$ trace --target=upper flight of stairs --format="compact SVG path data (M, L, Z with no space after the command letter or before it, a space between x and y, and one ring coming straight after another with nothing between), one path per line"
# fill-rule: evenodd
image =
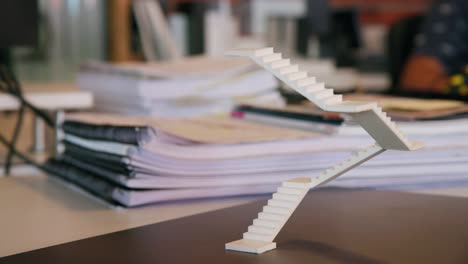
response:
M358 123L385 149L406 150L413 150L421 148L422 144L418 142L412 142L405 137L397 127L376 103L352 101L343 101L342 95L334 94L333 89L326 88L324 83L318 82L315 77L309 76L307 72L300 70L298 65L292 64L290 59L284 59L280 53L274 53L273 48L265 48L261 49L240 49L227 52L226 55L248 57L258 64L273 74L279 79L298 92L325 111L345 113L349 114Z

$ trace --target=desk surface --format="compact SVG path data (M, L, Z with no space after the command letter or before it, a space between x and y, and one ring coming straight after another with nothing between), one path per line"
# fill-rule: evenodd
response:
M270 196L259 196L239 198L200 200L187 202L169 203L131 209L120 209L112 210L106 205L90 197L66 188L60 183L43 175L35 175L6 178L0 178L0 256L5 256L104 234L205 212L237 205L257 200L265 200ZM468 188L452 188L450 189L422 190L417 192L433 194L461 196L468 197Z
M466 199L460 198L424 195L385 191L322 189L308 194L276 239L278 249L259 255L249 254L224 250L224 243L238 239L266 201L261 201L183 218L122 231L38 250L0 259L4 264L27 263L115 263L204 263L315 263L326 264L349 263L423 263L427 264L436 263L468 263L468 256L466 249L468 239Z
M216 199L162 204L130 209L117 208L113 210L107 205L91 197L77 192L68 188L53 178L49 178L44 175L36 175L0 178L0 256L4 256L99 235L158 222L237 205L260 199L267 199L267 196L260 196L244 198Z

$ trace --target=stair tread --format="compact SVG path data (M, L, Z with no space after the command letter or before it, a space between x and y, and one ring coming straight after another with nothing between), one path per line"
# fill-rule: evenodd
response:
M290 208L281 206L268 204L267 206L270 208L275 209L283 210L284 211L288 211L292 209Z
M287 197L290 198L295 198L300 197L299 195L291 194L278 193L274 193L274 195Z
M294 84L300 88L307 86L312 85L316 83L316 78L314 77L308 77L303 79L294 81Z
M303 189L302 188L288 187L279 187L278 189L284 190L295 191L301 191L302 193Z
M270 54L260 57L259 58L265 63L270 63L274 61L282 60L281 53L272 53L274 54Z
M342 101L342 95L336 95L336 94L332 96L331 97L326 99L325 102L327 104L334 104L341 103Z
M245 235L252 235L262 237L268 238L272 237L272 235L264 234L259 233L251 231L248 231L243 234Z
M294 182L284 182L283 181L282 186L286 187L290 187L301 188L305 190L308 190L310 187L309 188L310 182L306 183Z
M303 177L301 178L295 178L287 180L286 182L302 183L308 183L310 182L310 178Z
M280 68L289 66L290 64L290 59L283 59L275 61L274 61L270 63L266 63L269 64L271 69L275 70Z
M225 53L225 55L230 56L262 56L266 54L272 53L274 52L273 47L269 47L265 48L258 49L246 48L240 48L232 50L229 51Z
M262 219L256 218L258 219L254 219L254 225L256 221L257 222L264 222L268 224L276 225L280 225L281 223L282 222L278 220Z
M273 239L273 235L268 235L251 232L247 232L243 233L243 238L256 240L265 241L271 241Z
M301 199L302 198L301 195L289 194L280 193L276 193L274 194L273 195L273 200L287 201L294 202L295 202Z
M334 105L329 106L325 109L324 110L332 112L338 112L355 113L360 112L367 111L371 109L377 105L376 103L370 102L372 103L367 102L353 101L342 101L341 103Z
M285 215L283 214L277 214L269 212L265 212L263 211L258 214L258 219L265 220L283 221L284 221L285 217Z
M307 78L307 72L303 71L300 71L292 73L286 75L288 79L292 81L296 80L300 78L303 79L303 78Z
M271 212L272 211L277 214L284 215L289 215L290 213L290 209L279 208L271 206L265 206L263 209L263 211L267 212Z
M268 205L270 205L276 207L281 207L287 209L291 209L289 208L293 207L297 205L297 202L287 201L289 200L283 200L273 199L268 201Z
M279 69L279 74L287 74L297 72L299 72L299 68L298 65L289 65L291 66L286 66L282 68Z
M303 88L306 92L313 93L320 91L325 89L325 87L324 83L313 83L308 85Z
M271 228L260 226L259 226L252 225L248 227L248 232L252 232L264 235L274 235L276 233L277 229L278 228Z
M278 228L272 227L264 226L253 224L248 227L258 228L256 229L262 229L270 231L273 231L277 229Z

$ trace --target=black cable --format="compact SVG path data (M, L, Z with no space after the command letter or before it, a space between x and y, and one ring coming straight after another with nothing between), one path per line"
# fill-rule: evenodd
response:
M7 147L8 150L12 152L17 156L26 162L30 164L35 166L45 172L50 173L51 171L48 167L44 165L39 163L28 157L24 154L14 148L3 135L0 134L0 143Z
M0 71L0 76L2 80L0 82L0 90L17 98L20 102L19 103L30 109L34 114L42 118L46 123L49 127L54 127L54 122L46 113L32 105L30 102L25 99L22 93L17 92L19 85L18 83L11 73L5 68L1 66ZM7 81L12 77L15 83L13 86L9 86L11 81Z
M10 173L11 165L14 154L13 150L11 149L15 150L23 122L25 109L23 104L21 104L18 114L18 116L16 124L10 144L12 145L12 147L8 152L7 156L5 160L5 167L4 165L5 171L5 175L9 175Z
M5 163L5 173L7 176L10 172L11 166L11 162L14 155L16 155L25 161L43 170L49 172L44 166L30 159L25 155L20 152L16 149L16 146L22 126L24 117L25 107L29 108L32 112L43 119L49 127L54 127L54 123L50 117L45 113L41 110L30 104L23 96L22 90L20 84L11 72L4 66L0 66L0 92L3 92L13 96L19 100L20 105L17 122L14 130L12 138L9 143L4 136L0 135L0 140L3 144L7 146L8 152Z
M0 91L2 91L15 97L26 107L30 109L34 114L42 118L46 123L48 125L53 128L55 124L52 120L46 113L32 105L31 103L24 98L22 94L18 94L9 90L7 87L8 85L4 82L0 80Z
M9 143L7 139L0 134L0 143L7 147L7 149L14 153L17 156L23 160L27 163L36 167L43 172L47 174L53 174L58 175L66 179L66 175L52 166L49 166L49 163L42 164L35 161L19 151Z
M21 87L18 84L16 80L12 75L5 67L1 67L0 71L1 77L6 83L6 88L9 92L17 97L22 95ZM16 149L17 139L18 141L18 136L22 126L24 113L24 104L20 102L20 107L17 120L10 143L12 145L12 149ZM9 175L10 173L11 164L14 154L10 149L6 155L5 164L5 175Z
M11 92L18 96L22 96L22 92L21 87L16 79L11 72L7 69L3 67L2 70L2 77L7 81L9 88ZM23 122L25 109L24 103L20 103L20 107L17 120L10 143L12 145L12 149L16 149L17 142L19 137L19 134L21 130ZM9 149L5 162L5 176L10 174L11 165L14 154L14 152Z
M46 113L32 105L22 96L20 96L16 97L20 100L20 103L24 104L24 106L28 108L36 115L42 118L48 126L52 127L56 126L55 125L53 121Z

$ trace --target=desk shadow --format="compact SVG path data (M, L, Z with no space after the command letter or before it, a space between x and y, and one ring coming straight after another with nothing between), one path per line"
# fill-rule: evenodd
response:
M285 242L278 244L278 250L284 252L288 251L292 253L298 253L298 251L303 252L304 255L309 254L317 255L327 259L334 263L359 264L380 264L387 263L382 261L378 260L349 251L319 242L314 241L298 240L290 240ZM281 254L280 252L277 253Z
M76 190L67 185L67 183L60 182L56 179L48 176L43 176L47 178L39 177L15 177L15 181L17 184L30 189L42 195L47 199L55 203L60 203L64 206L76 210L82 210L86 211L108 209L113 208L112 205L106 203L88 194L84 194L83 191Z
M148 208L158 206L198 203L205 201L219 201L228 200L234 198L245 198L245 202L252 202L252 197L256 200L267 200L270 195L261 194L257 195L250 195L208 198L202 198L166 201L146 204L129 208L119 205L110 203L72 184L52 176L43 176L47 179L41 177L16 177L15 180L17 184L24 186L47 197L50 200L61 203L65 206L72 209L89 211L92 210L113 209L120 210Z

